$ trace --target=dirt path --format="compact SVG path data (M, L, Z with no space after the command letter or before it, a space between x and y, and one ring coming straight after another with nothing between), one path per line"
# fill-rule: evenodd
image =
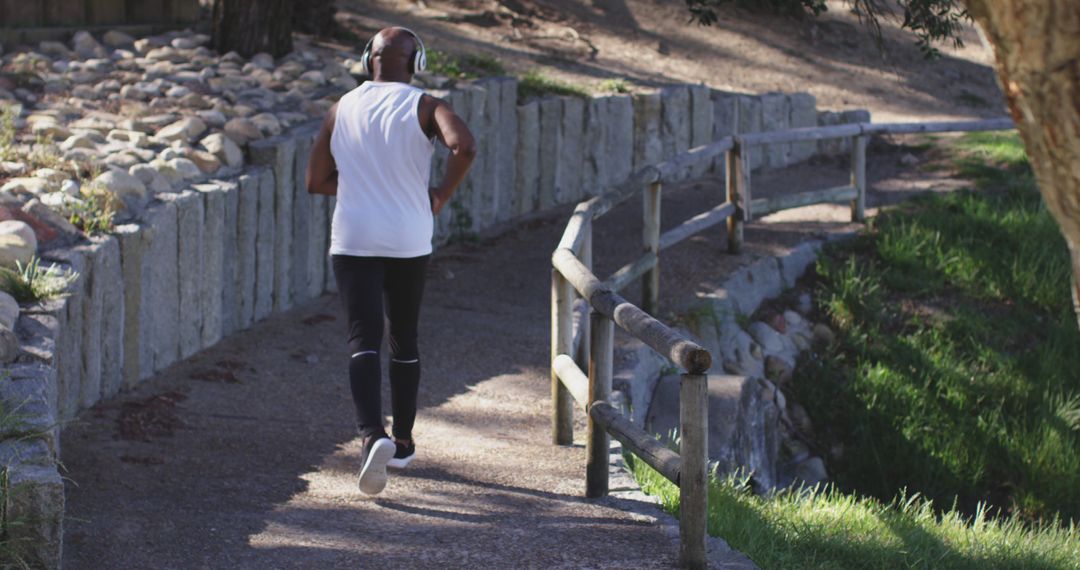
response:
M263 322L172 368L119 398L95 408L63 433L63 456L69 479L64 563L67 568L383 568L422 567L481 568L655 568L673 565L677 546L648 518L621 510L618 500L584 501L584 450L579 416L578 445L567 449L549 445L548 341L549 257L568 214L566 209L483 244L455 245L439 250L430 268L420 335L424 369L417 426L418 460L375 499L363 498L354 486L361 448L353 430L338 300L330 295ZM664 317L695 292L715 285L729 269L756 254L774 252L814 235L851 226L815 221L833 210L825 207L801 219L752 225L747 231L747 253L739 258L726 255L722 229L703 234L665 253L663 269ZM640 206L635 200L601 219L595 238L599 273L612 270L638 253ZM665 191L665 226L713 206L720 190L714 180ZM758 178L755 183L762 194L823 185L844 172L839 164L818 164ZM871 155L872 203L886 199L890 188L910 188L917 183L895 165L903 149L889 148ZM946 187L949 181L940 174L922 174L922 185Z

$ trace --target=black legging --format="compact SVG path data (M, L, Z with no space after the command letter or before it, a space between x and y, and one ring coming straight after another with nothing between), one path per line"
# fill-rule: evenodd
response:
M348 337L350 386L357 414L357 426L361 435L365 437L384 432L381 405L381 375L380 356L384 327L384 318L390 321L390 360L389 374L393 420L393 435L399 439L412 439L411 431L415 420L420 369L417 335L418 321L428 256L413 258L362 257L334 255L332 260L339 291L348 317Z

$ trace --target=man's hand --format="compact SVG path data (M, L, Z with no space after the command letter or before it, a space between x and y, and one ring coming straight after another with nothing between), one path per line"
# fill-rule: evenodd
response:
M429 187L429 196L431 205L431 209L434 216L438 216L442 209L445 205L446 201L440 197L438 189L435 187Z

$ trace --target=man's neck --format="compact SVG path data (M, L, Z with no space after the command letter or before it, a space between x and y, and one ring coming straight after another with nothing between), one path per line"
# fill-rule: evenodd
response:
M406 74L398 75L390 74L392 75L378 74L372 80L376 82L394 82L407 84L411 83L411 75Z

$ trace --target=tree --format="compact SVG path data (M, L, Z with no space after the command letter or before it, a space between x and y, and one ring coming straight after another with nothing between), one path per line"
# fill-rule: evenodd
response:
M294 0L294 26L297 31L319 35L329 35L336 25L334 15L336 11L334 0Z
M902 27L915 33L925 53L934 55L933 41L951 41L959 44L957 33L962 20L973 18L981 27L995 54L997 74L1013 119L1022 138L1046 206L1063 233L1071 256L1073 305L1080 326L1080 11L1075 0L964 0L963 5L957 0L892 0L903 13ZM880 37L879 17L891 13L886 0L846 0ZM685 0L693 20L706 26L716 21L716 7L745 0ZM773 9L796 9L816 15L827 9L823 0L766 0Z
M212 42L215 49L221 53L236 51L247 58L259 52L266 52L276 57L284 55L292 50L292 25L294 0L214 0L212 20Z

